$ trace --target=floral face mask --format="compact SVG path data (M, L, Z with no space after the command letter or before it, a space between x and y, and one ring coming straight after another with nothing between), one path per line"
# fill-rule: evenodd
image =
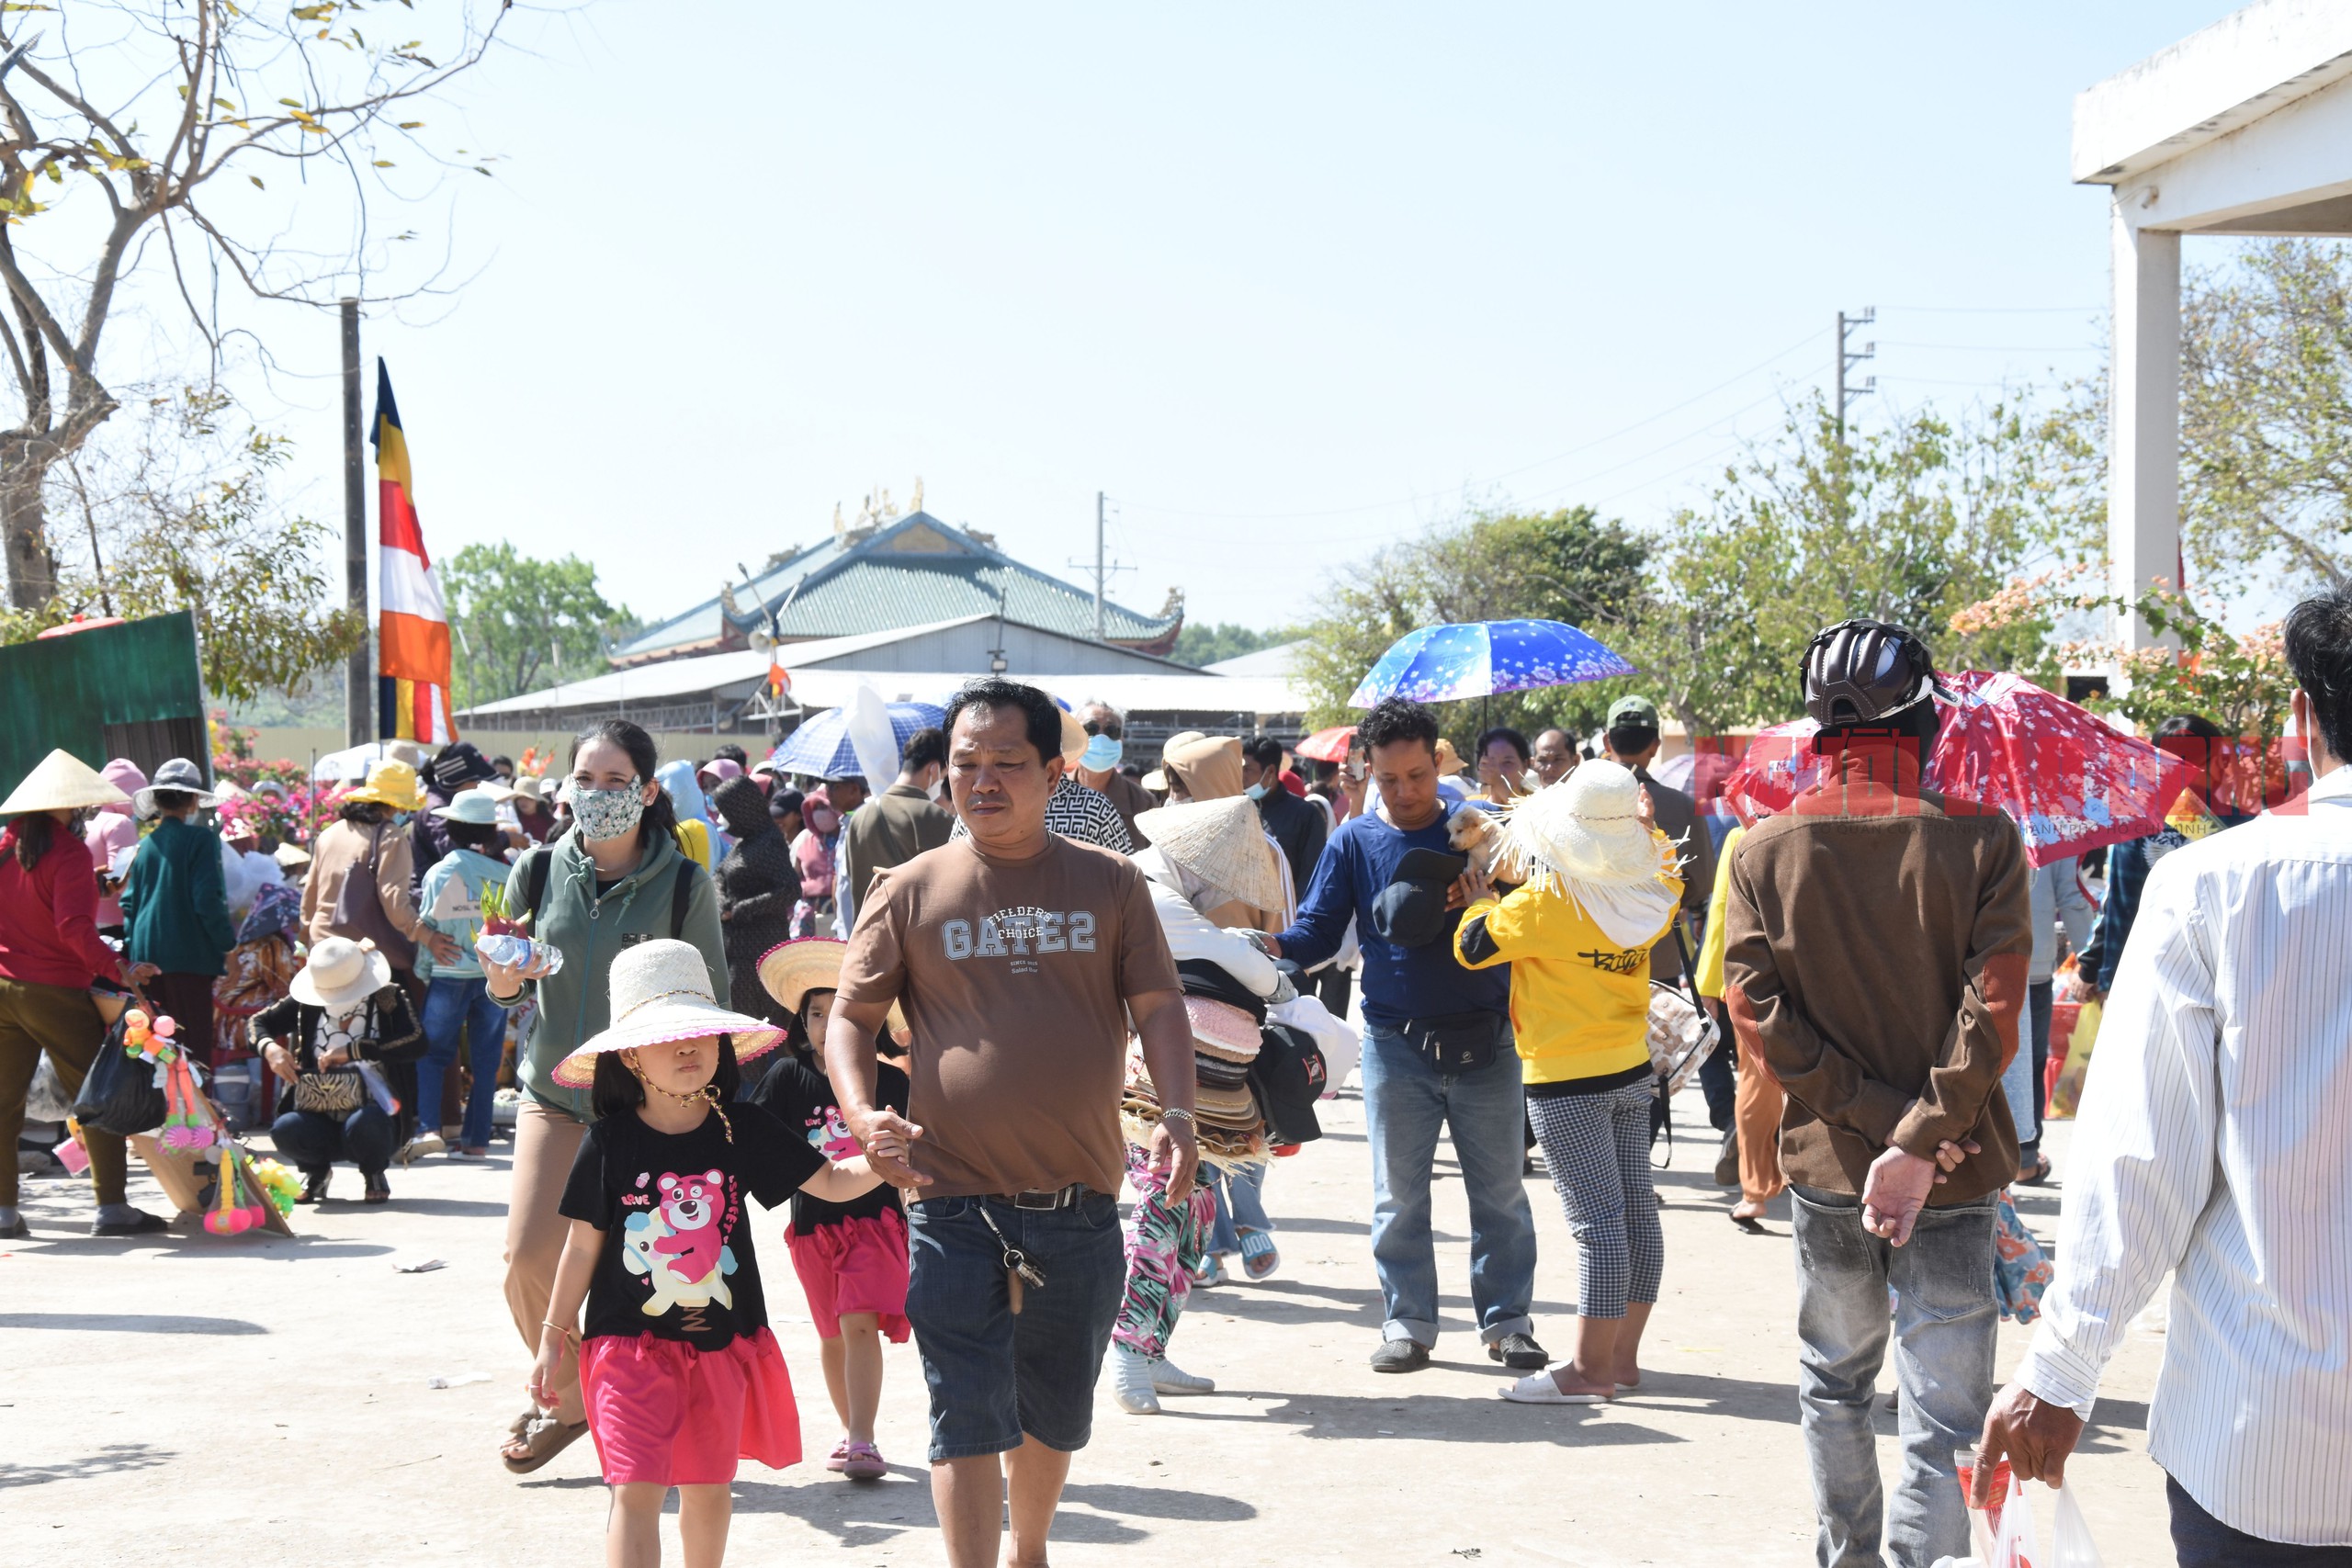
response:
M582 787L575 784L571 792L572 810L582 838L589 840L609 840L624 837L638 827L644 810L641 784L616 789L597 789Z

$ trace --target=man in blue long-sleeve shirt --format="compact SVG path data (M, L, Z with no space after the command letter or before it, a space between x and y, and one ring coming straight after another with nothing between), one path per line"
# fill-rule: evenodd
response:
M1441 912L1432 892L1411 897L1393 890L1400 865L1412 850L1450 851L1436 765L1437 720L1423 705L1393 699L1375 706L1359 728L1385 812L1354 816L1330 835L1295 923L1267 944L1308 969L1335 953L1352 919L1363 953L1363 1085L1376 1190L1371 1239L1385 1306L1382 1345L1371 1359L1375 1371L1404 1373L1426 1367L1438 1333L1438 1282L1430 1224L1430 1186L1439 1131L1450 1126L1471 1213L1471 1296L1490 1357L1518 1370L1541 1370L1549 1358L1532 1337L1529 1311L1537 1254L1532 1219L1522 1179L1522 1072L1510 1036L1508 966L1469 971L1455 962L1453 936L1469 895L1461 882L1445 892Z

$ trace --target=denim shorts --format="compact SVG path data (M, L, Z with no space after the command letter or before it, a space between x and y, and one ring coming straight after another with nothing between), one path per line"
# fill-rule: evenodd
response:
M1115 1198L1091 1191L1069 1207L1049 1211L1022 1210L998 1200L967 1197L924 1200L910 1205L911 1274L906 1306L929 1391L932 1461L1003 1452L1022 1446L1025 1435L1065 1453L1085 1447L1091 1436L1094 1392L1125 1286L1125 1247ZM1003 1243L1018 1247L1045 1277L1045 1285L1025 1287L1023 1312L1011 1312ZM983 1206L1004 1237L1001 1244L982 1215Z

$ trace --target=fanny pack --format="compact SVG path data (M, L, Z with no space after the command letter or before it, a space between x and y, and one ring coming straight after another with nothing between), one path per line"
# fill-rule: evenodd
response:
M1441 1073L1452 1075L1478 1071L1493 1064L1508 1021L1502 1013L1482 1010L1406 1021L1400 1034Z

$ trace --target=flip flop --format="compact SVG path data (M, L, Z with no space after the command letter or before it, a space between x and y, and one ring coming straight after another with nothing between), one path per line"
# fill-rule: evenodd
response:
M1513 1383L1498 1386L1498 1392L1500 1397L1509 1402L1536 1404L1600 1404L1610 1403L1611 1396L1599 1393L1565 1393L1560 1391L1548 1371L1528 1374Z
M1758 1217L1735 1214L1726 1215L1735 1225L1749 1235L1769 1235L1773 1234L1766 1228Z
M2017 1179L2019 1184L2040 1187L2050 1185L2053 1168L2046 1155L2037 1155L2036 1165L2030 1174L2021 1174Z
M519 1460L502 1451L501 1461L509 1472L518 1475L530 1473L542 1467L588 1431L588 1424L585 1418L575 1424L566 1424L551 1415L535 1416L514 1440L521 1442L528 1451L527 1457Z

